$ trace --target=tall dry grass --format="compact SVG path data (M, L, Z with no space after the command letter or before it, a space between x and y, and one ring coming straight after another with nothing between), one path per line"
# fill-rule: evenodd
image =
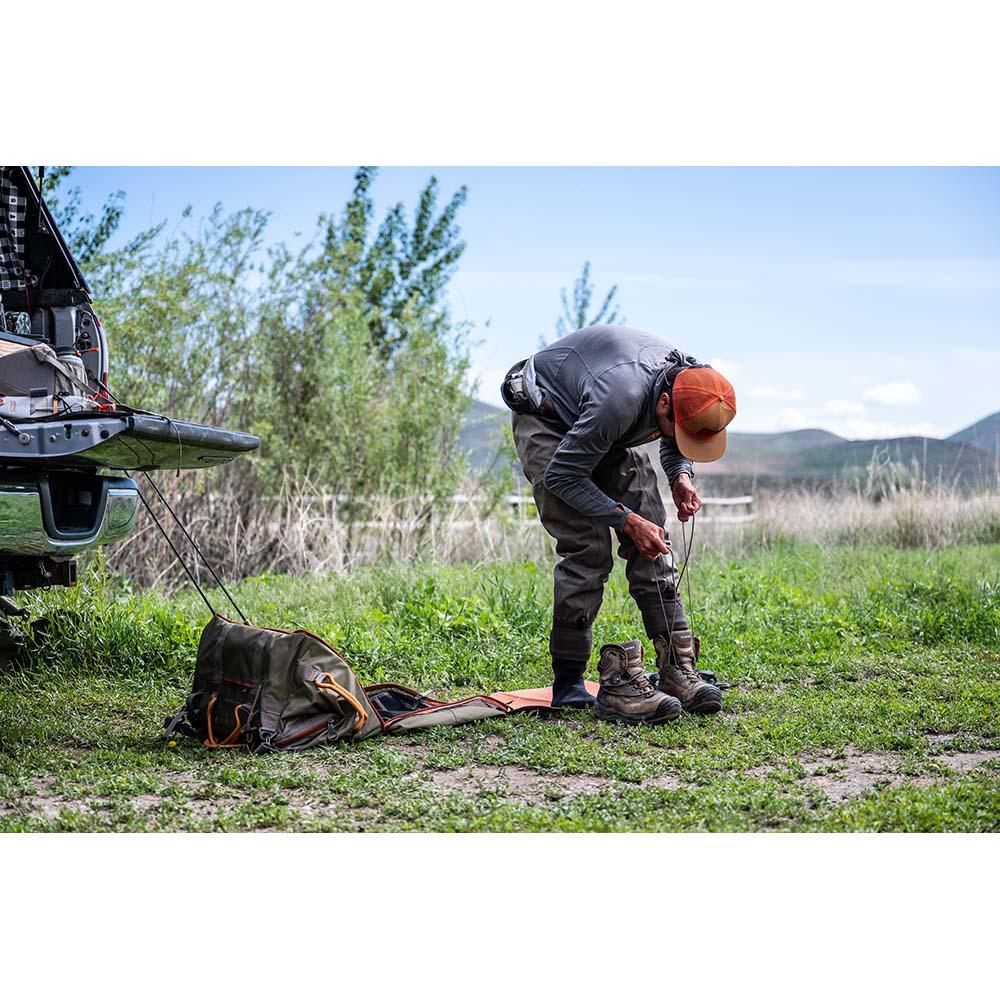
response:
M252 476L220 475L206 488L204 473L158 478L157 485L204 555L204 560L194 553L168 511L141 476L136 480L159 522L200 583L212 583L206 560L226 580L269 574L345 573L361 566L392 562L412 562L422 559L446 563L514 561L545 557L546 548L536 519L505 512L497 495L475 486L446 510L436 505L431 497L401 498L388 495L354 502L309 483L284 482L276 495L265 495ZM187 579L165 538L145 509L141 508L133 534L107 551L107 568L141 586L170 590Z
M699 545L725 551L738 551L798 542L809 542L835 546L918 548L933 550L961 544L1000 544L1000 496L970 495L944 489L930 491L902 490L876 502L854 492L831 494L803 490L764 493L755 498L753 521L738 525L720 523L709 515L700 518L697 528Z
M203 476L186 475L162 479L159 485L208 558L226 580L265 574L347 573L360 566L429 560L446 563L484 563L554 559L554 544L538 521L532 504L511 507L505 497L472 488L450 505L436 506L427 499L380 498L353 503L308 484L303 488L287 483L277 496L263 496L253 476L235 469L206 486ZM832 494L804 490L761 493L754 498L751 520L734 524L709 507L696 519L694 550L738 553L802 542L834 546L921 548L933 550L960 544L1000 544L1000 496L970 495L938 485L897 488L872 500L856 489ZM142 511L133 536L108 551L108 567L140 585L170 590L186 579L147 513ZM206 566L190 550L151 490L143 491L200 582L212 582ZM691 528L673 521L667 525L679 553Z

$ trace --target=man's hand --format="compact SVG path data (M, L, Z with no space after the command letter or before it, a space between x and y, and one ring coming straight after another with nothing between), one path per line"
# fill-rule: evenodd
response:
M662 553L667 553L669 548L665 540L664 528L649 521L634 512L629 511L622 531L633 540L641 555L650 560L654 560Z
M702 501L688 474L681 474L675 478L672 488L672 496L677 509L677 515L680 522L685 522L701 509Z

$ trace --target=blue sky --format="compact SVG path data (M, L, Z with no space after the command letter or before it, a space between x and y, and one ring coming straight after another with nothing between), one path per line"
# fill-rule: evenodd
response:
M498 380L507 367L536 348L540 334L552 339L562 286L569 287L588 258L599 293L615 282L627 324L650 331L717 366L736 386L739 412L734 429L756 432L818 425L851 438L908 434L947 435L1000 407L1000 170L891 168L418 168L382 169L374 187L380 214L398 199L411 208L423 181L434 172L446 197L462 183L470 192L459 221L468 246L450 291L454 317L474 322L472 357L481 399L499 404ZM107 168L89 167L74 172L87 206L95 208L113 189L126 191L125 232L162 219L176 220L187 203L201 216L219 201L232 210L248 205L272 211L271 238L297 243L313 232L318 213L340 210L352 186L351 168Z

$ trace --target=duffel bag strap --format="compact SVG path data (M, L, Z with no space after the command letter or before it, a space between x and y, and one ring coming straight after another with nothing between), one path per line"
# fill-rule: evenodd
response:
M317 687L332 691L344 699L356 712L357 718L353 727L354 732L360 731L366 723L368 717L367 713L361 704L353 694L337 683L332 673L318 674L314 682Z
M236 725L232 732L221 741L216 741L213 734L212 719L213 708L217 700L217 695L213 695L209 702L206 715L207 738L203 741L206 748L214 749L235 747L239 745L239 738L242 733L246 720L240 720L240 709L247 711L249 720L249 706L243 705L237 705L234 710Z
M177 733L187 736L196 738L200 735L195 728L187 722L187 704L185 703L172 718L165 719L164 724L163 731L160 738L162 742L168 743L173 735Z

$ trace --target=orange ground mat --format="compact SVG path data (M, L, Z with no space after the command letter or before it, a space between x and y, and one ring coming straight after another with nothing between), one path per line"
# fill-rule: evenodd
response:
M490 697L506 705L511 712L531 709L540 710L552 710L552 687L545 687L507 692L501 692L493 693ZM591 681L585 681L585 685L589 693L596 696L599 688L598 683Z

